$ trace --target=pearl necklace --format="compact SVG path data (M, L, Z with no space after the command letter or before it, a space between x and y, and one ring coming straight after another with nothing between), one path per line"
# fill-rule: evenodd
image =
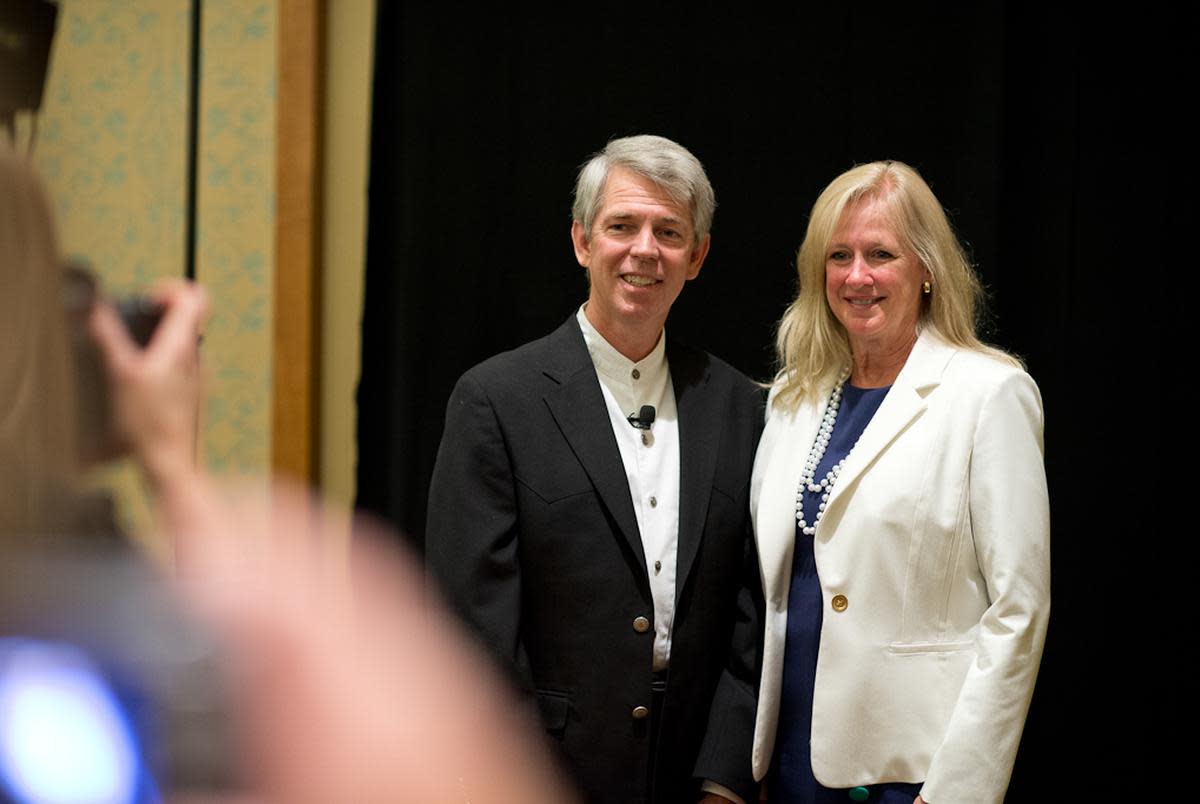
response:
M817 481L815 474L829 444L839 411L844 385L849 376L849 371L844 371L832 391L816 436L803 468L796 497L795 510L797 526L805 535L814 536L817 525L823 517L828 499L845 462L853 448L827 472L824 477ZM821 499L813 522L810 526L806 521L804 513L804 494L806 490L813 493L821 493Z

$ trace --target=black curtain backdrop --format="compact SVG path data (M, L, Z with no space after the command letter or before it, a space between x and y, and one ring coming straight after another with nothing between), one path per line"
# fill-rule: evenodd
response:
M1085 22L1064 10L946 2L884 15L832 5L763 12L696 3L542 12L519 3L484 8L392 1L378 3L363 364L358 400L359 505L387 519L420 547L426 497L449 391L459 374L482 359L545 334L574 312L587 290L569 242L571 189L578 166L612 136L659 133L687 145L705 164L718 196L712 250L700 277L685 289L667 324L672 334L714 352L757 379L771 378L773 326L795 290L794 260L812 202L831 178L856 163L892 157L917 166L948 210L992 296L986 338L1023 356L1043 392L1046 410L1046 459L1051 491L1054 607L1045 658L1008 801L1088 800L1146 785L1145 749L1159 714L1148 707L1145 643L1166 603L1144 575L1165 554L1152 545L1158 508L1119 483L1143 464L1133 444L1155 417L1127 392L1161 376L1159 334L1141 278L1150 279L1148 253L1172 247L1145 243L1146 229L1182 227L1182 210L1163 204L1146 183L1170 158L1161 111L1147 91L1178 73L1156 47L1134 48L1138 29L1168 30L1183 20L1090 19Z

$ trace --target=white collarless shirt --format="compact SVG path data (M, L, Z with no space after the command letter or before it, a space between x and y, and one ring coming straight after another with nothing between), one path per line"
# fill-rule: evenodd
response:
M675 397L665 353L665 330L650 354L636 363L629 360L603 338L587 319L584 304L577 313L577 319L597 373L624 467L644 552L654 605L653 669L657 671L668 667L674 610L680 501L680 460L678 418ZM648 431L636 428L627 420L630 415L637 415L645 404L655 407L655 420Z

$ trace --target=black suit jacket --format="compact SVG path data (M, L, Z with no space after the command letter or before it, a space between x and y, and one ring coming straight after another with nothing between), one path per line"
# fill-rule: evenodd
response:
M431 487L427 524L427 561L449 602L537 700L543 722L588 802L644 802L649 780L656 802L695 801L699 777L717 781L749 799L755 794L750 762L760 641L761 589L749 526L748 485L762 418L762 391L738 372L702 351L668 342L667 356L677 403L681 470L681 495L676 598L670 661L658 746L650 745L648 720L634 717L635 707L651 705L653 628L639 633L634 618L655 619L649 581L628 483L594 366L574 316L549 336L486 361L464 374L452 394ZM656 752L654 780L647 779L650 752Z

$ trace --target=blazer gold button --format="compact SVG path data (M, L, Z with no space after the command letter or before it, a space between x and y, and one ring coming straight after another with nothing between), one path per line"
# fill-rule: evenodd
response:
M633 629L639 633L644 633L648 631L650 627L650 622L645 616L637 616L633 622Z
M843 595L839 594L832 597L831 605L834 611L838 612L842 612L846 610L848 606L848 599Z
M648 708L644 706L636 706L631 713L632 718L640 720L645 718L648 716L649 712Z

